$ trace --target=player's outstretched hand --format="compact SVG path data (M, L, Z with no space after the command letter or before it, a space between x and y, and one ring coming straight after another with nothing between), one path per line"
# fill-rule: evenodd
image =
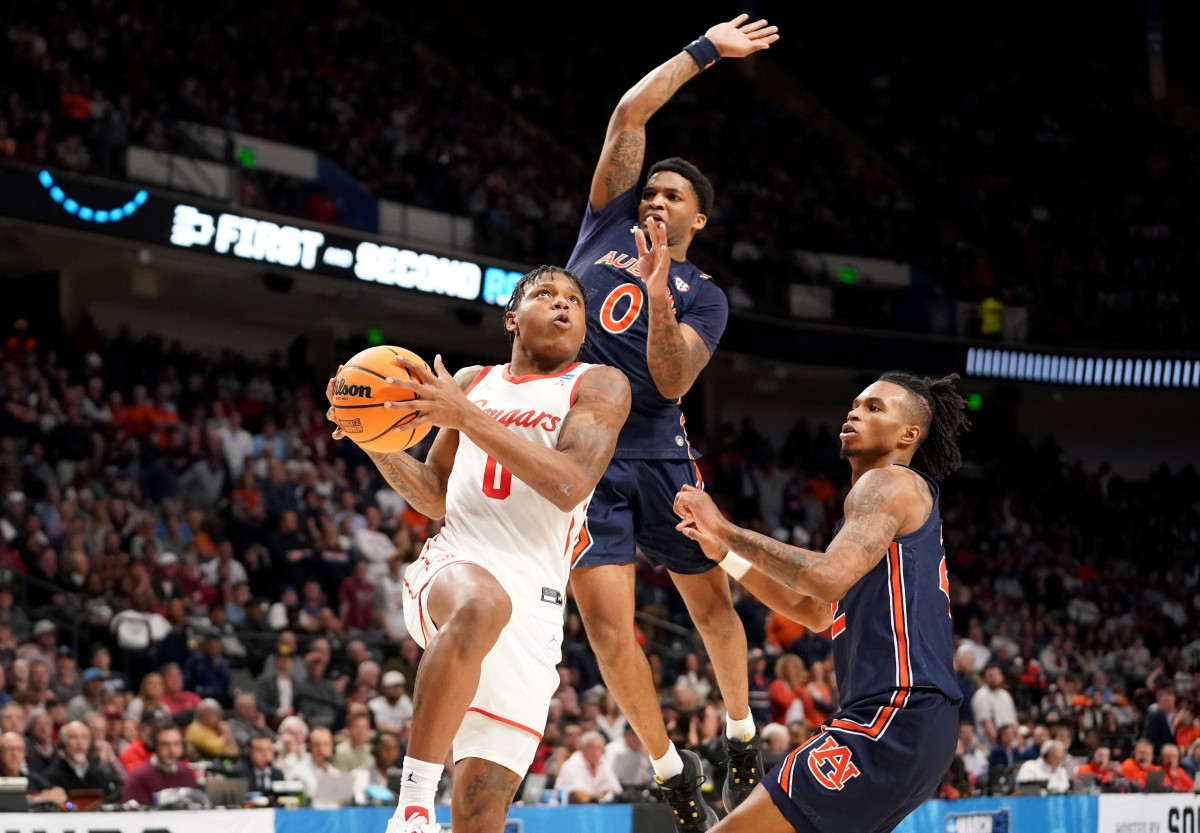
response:
M732 20L715 25L704 34L717 48L723 58L739 58L767 48L779 39L778 27L769 25L764 18L747 24L748 14L740 14Z
M327 420L333 423L336 427L332 434L333 439L340 439L345 437L345 433L337 422L333 405L333 399L336 380L337 376L341 373L343 366L339 365L337 373L328 381L326 391L327 400L330 402L330 406L327 410L326 415Z
M671 259L668 246L666 225L656 218L650 217L646 221L650 241L640 227L634 229L635 242L638 250L638 271L642 276L651 297L666 300L670 294L668 281Z
M393 364L408 371L412 378L405 376L387 377L386 384L413 392L419 398L412 400L386 402L384 408L400 413L416 411L418 416L401 426L406 430L422 425L434 425L445 428L458 429L461 425L467 408L472 407L438 354L434 360L432 370L401 357L394 359Z

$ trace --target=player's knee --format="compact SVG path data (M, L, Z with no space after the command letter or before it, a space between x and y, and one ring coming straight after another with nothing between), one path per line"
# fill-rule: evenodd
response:
M493 645L512 614L511 600L503 593L483 595L473 598L470 603L456 609L442 631L464 646L469 652L476 647L486 652Z
M730 605L722 603L719 599L712 602L689 610L694 625L705 639L731 639L741 630L739 618Z
M619 656L628 651L631 643L636 646L636 639L632 625L632 620L620 620L609 617L603 617L587 623L586 628L589 642L597 656L601 661Z

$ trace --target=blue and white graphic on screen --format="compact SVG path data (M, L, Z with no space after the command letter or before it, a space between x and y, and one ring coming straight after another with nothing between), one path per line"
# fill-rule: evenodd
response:
M67 196L61 187L55 184L53 177L48 171L42 170L38 176L38 180L47 191L50 198L60 205L63 210L85 221L101 224L119 221L134 214L148 199L148 191L140 190L124 205L100 209L83 205L76 200Z

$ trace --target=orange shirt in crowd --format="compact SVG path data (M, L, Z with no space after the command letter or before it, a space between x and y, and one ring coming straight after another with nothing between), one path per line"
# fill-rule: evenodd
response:
M808 631L806 627L787 618L779 613L772 611L768 617L766 625L766 642L775 646L784 652L788 651L795 640L805 635Z
M1165 772L1164 777L1164 787L1175 792L1191 792L1194 785L1193 779L1181 767L1175 766L1173 767L1163 768Z
M1076 777L1090 775L1095 777L1097 782L1102 785L1106 785L1112 781L1115 775L1110 769L1097 767L1092 761L1089 761L1080 767L1076 773Z
M1145 768L1138 765L1134 758L1130 757L1125 760L1121 766L1121 775L1128 781L1136 784L1141 787L1145 786L1147 774L1152 771L1156 771L1162 768L1152 764Z

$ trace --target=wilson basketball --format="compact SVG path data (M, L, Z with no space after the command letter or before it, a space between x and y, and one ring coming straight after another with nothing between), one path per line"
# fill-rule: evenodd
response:
M348 438L366 449L384 453L405 450L424 438L431 426L423 425L407 430L397 430L416 419L416 411L399 412L385 408L384 403L390 401L406 401L416 398L411 392L386 384L386 378L415 378L405 369L392 363L398 356L428 368L428 364L413 352L399 347L382 345L366 349L352 357L342 368L335 380L332 402L337 422Z

